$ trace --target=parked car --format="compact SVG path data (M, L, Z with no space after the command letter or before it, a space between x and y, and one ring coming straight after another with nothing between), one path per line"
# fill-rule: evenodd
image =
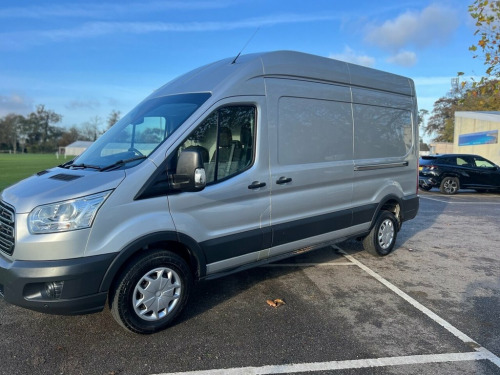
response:
M459 189L473 189L479 192L485 192L489 190L500 190L500 168L492 162L478 155L460 154L444 154L440 155L421 156L420 160L419 169L419 184L420 188L427 191L434 187L438 187L443 194L456 194Z

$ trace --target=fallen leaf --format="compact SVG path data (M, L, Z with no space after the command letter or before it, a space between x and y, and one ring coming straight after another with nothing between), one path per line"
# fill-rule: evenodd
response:
M277 304L272 300L269 299L266 301L269 306L276 308L277 306Z
M280 299L275 299L274 302L276 305L276 307L278 307L282 305L285 305L286 304L284 300Z

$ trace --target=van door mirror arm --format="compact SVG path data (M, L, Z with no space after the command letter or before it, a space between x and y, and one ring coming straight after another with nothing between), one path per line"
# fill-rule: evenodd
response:
M206 176L202 156L198 150L186 149L180 153L177 163L176 173L169 175L169 182L172 189L174 190L186 192L194 192L203 190L206 185Z

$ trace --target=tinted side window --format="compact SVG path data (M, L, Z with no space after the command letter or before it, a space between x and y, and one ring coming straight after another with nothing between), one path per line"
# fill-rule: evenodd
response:
M474 157L474 164L476 167L489 168L493 168L496 166L484 158Z
M278 162L282 165L317 163L352 159L353 150L352 129L352 116L350 103L325 100L288 97L282 97L279 102L278 149Z
M413 144L412 121L411 112L399 109L358 104L354 104L354 158L357 159L391 157L400 157L406 155L410 150Z
M230 106L220 108L209 115L184 142L180 147L179 151L188 148L194 148L200 151L203 157L207 179L207 183L214 183L235 175L246 169L252 164L254 156L255 122L256 114L256 110L254 106Z

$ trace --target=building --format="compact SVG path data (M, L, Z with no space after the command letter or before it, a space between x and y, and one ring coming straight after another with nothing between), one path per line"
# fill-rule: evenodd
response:
M455 115L454 140L453 149L453 153L474 154L479 155L493 162L500 166L500 145L498 141L498 136L500 129L500 112L473 112L457 111Z
M88 147L93 144L93 142L85 141L76 141L65 147L61 147L60 153L64 154L65 155L77 156L84 152Z
M434 143L430 143L430 154L445 154L454 153L454 144L450 142L432 142Z

